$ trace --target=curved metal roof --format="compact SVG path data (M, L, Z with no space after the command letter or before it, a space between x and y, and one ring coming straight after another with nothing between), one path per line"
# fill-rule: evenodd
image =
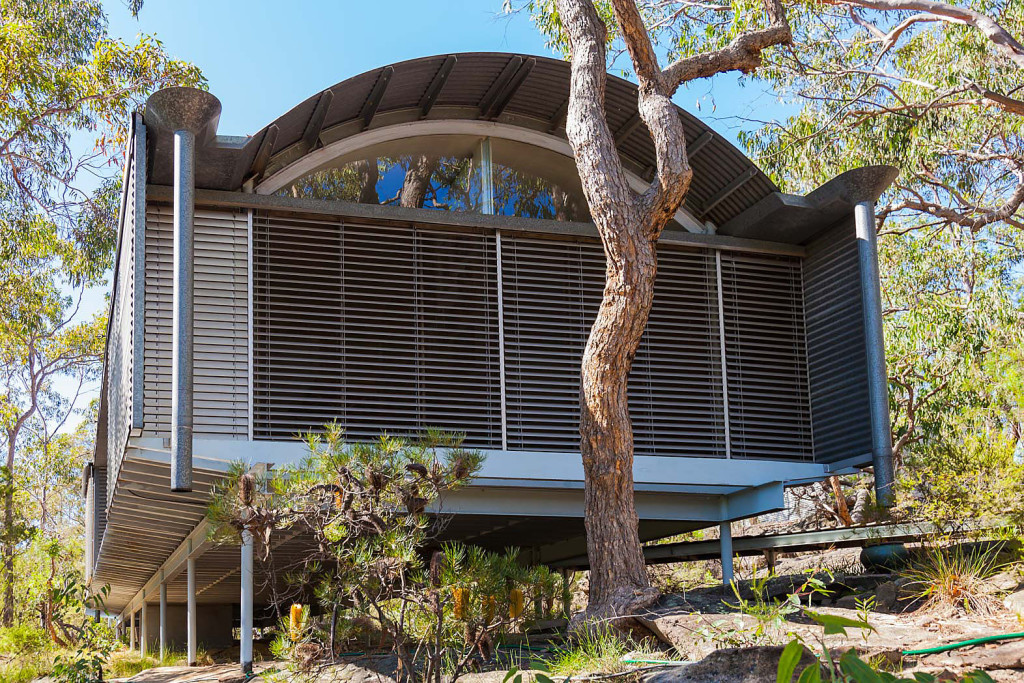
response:
M568 100L570 69L568 62L545 57L499 53L463 53L420 58L386 66L354 76L312 96L248 139L218 137L216 143L198 151L197 188L237 191L248 178L258 181L277 173L319 148L365 131L420 120L492 120L565 139L564 120ZM695 174L685 208L696 217L721 225L778 189L767 176L738 149L688 112L680 109ZM627 168L646 180L653 177L655 160L654 146L637 110L637 85L609 74L606 97L606 115ZM155 184L171 184L170 141L157 139L153 149L151 179Z

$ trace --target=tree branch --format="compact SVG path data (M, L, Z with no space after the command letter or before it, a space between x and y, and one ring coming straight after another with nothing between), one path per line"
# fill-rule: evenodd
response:
M792 33L781 0L767 0L767 8L770 24L767 28L738 35L727 47L712 52L681 58L667 67L661 75L667 92L672 95L682 83L731 71L751 72L762 65L761 52L772 45L788 44L792 42Z
M854 6L881 11L911 11L931 15L944 22L968 25L980 31L999 51L1019 68L1024 69L1024 46L996 21L989 16L969 8L950 4L939 0L823 0L829 4Z

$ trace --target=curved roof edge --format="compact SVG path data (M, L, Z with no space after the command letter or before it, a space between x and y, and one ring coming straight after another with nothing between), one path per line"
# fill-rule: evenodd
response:
M198 188L237 191L247 182L257 184L333 143L376 129L419 121L446 120L492 122L524 129L565 143L564 120L568 102L570 64L548 57L501 53L459 53L419 58L385 66L352 77L311 96L251 137L219 137L197 152L196 183ZM699 221L720 226L778 190L769 178L738 149L691 114L680 108L695 177L683 208ZM655 156L652 140L637 111L637 85L609 74L606 95L606 116L627 171L647 182L654 176ZM171 184L171 139L155 129L152 141L150 179L155 184Z

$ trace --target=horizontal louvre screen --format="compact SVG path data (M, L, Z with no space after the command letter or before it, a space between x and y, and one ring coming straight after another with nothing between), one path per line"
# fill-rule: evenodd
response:
M828 462L871 453L870 416L859 265L854 226L847 221L808 245L808 256L804 265L804 277L808 359L814 431L815 461Z
M248 429L247 258L247 215L242 212L197 209L194 221L194 426L196 436L238 439L246 438ZM145 388L145 433L165 437L169 435L171 416L173 293L173 208L150 203L146 215Z
M604 277L604 255L599 244L524 238L502 234L502 269L508 445L509 449L571 452L579 450L579 384L582 353L601 299Z
M802 298L801 264L798 259L723 253L721 257L726 351L728 375L731 452L733 458L811 459L812 453Z
M255 275L254 410L255 435L259 438L284 438L338 419L352 439L372 439L383 433L414 434L429 428L466 432L466 446L498 449L501 444L500 381L495 237L468 233L366 225L274 215L258 215L255 223L254 264Z
M337 419L355 440L373 439L383 432L406 435L433 428L467 433L467 446L499 449L502 443L501 369L498 314L497 247L495 236L446 229L373 225L279 213L263 213L254 218L254 436L263 439L286 439ZM651 318L636 357L630 382L630 399L637 455L726 457L725 407L728 403L731 457L811 460L813 453L800 259L662 247ZM505 391L505 431L508 450L578 451L580 360L604 287L604 254L598 243L526 236L508 232L501 239ZM728 402L723 399L722 334L727 358ZM718 258L721 262L723 321L719 321Z
M579 382L582 352L599 305L604 281L604 254L599 244L562 242L509 236L502 239L502 251L508 435L509 449L569 451L578 450ZM636 454L724 456L724 430L718 345L717 300L714 288L714 259L708 253L662 249L659 255L659 274L650 322L635 359L629 392Z

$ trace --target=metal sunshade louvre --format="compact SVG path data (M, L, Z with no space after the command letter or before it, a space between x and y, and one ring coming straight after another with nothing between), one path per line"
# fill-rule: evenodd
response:
M860 273L854 227L851 222L845 221L826 232L809 245L804 268L804 277L810 393L814 418L815 461L828 462L871 452L870 423L866 352L863 331L863 315L860 285Z
M248 234L247 217L243 212L197 209L195 215L194 378L195 435L245 439L248 433L248 373L247 250ZM147 435L165 437L169 434L171 390L171 345L173 229L173 209L168 206L149 204L146 217L145 392L144 399L145 431Z
M726 359L729 396L730 442L732 457L810 460L813 455L805 344L803 339L804 321L801 262L794 258L722 253L721 257Z
M601 298L604 281L604 255L600 244L548 240L509 235L502 240L507 421L509 449L571 451L578 450L579 391L580 359ZM714 256L710 251L664 249L659 250L659 275L651 318L633 366L629 391L636 453L642 455L667 454L724 457L724 425L721 390Z
M373 439L385 431L410 435L432 427L467 433L466 446L497 449L501 442L495 237L490 235L333 221L262 212L254 219L254 382L255 434L257 438L285 438L299 431L320 429L327 421L338 420L352 439Z
M95 499L103 502L103 507L109 504L105 491L111 490L116 482L130 429L133 395L135 307L139 304L135 300L135 240L136 155L131 153L130 165L125 175L126 181L122 233L117 255L119 260L116 270L115 298L110 307L110 338L107 351L106 366L108 375L107 439L110 462L108 475L110 486L104 485L104 497Z

